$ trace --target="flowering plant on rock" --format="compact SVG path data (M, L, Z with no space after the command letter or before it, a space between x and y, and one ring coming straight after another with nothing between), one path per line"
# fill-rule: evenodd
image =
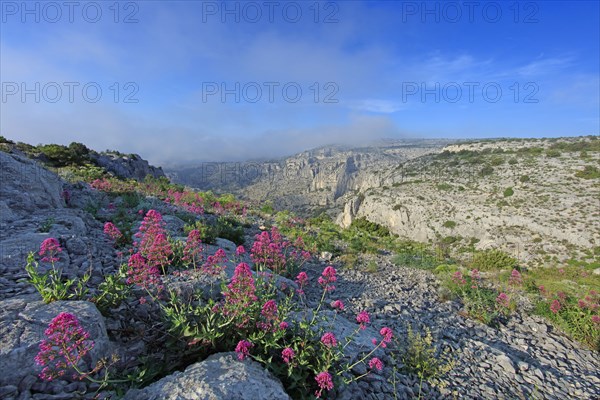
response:
M40 246L39 254L42 263L51 263L46 273L41 272L39 264L36 260L33 251L28 254L25 270L28 276L27 282L31 283L42 297L44 303L49 303L53 301L71 299L83 299L87 292L86 284L90 278L90 273L86 273L81 279L74 278L70 279L63 279L62 274L62 269L55 265L60 259L60 254L63 250L56 238L49 238L44 240Z

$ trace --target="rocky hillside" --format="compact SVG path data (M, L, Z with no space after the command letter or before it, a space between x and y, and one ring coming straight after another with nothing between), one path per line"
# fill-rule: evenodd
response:
M356 217L363 217L386 226L400 236L458 250L500 248L526 262L549 263L584 258L600 247L600 140L596 137L551 140L500 140L448 146L440 153L411 160L380 174L381 185L370 188L348 201L337 221L343 226L348 226Z
M551 271L506 270L507 265L480 273L446 259L439 260L392 236L382 227L357 217L372 194L355 198L351 227L343 229L323 217L308 223L288 212L270 214L241 203L232 196L193 192L162 179L125 180L89 167L73 165L73 153L66 152L57 160L69 166L47 168L34 159L0 150L0 399L171 399L216 398L230 400L309 398L346 399L569 399L596 400L600 395L600 287L597 269L569 266L555 278ZM405 165L455 163L450 152L409 159L395 170L373 172L389 190L418 183L393 186ZM574 167L574 178L593 182L595 169ZM323 251L335 244L336 255ZM400 175L415 179L413 170ZM416 260L431 262L429 270ZM474 154L487 160L487 151Z
M53 144L33 146L22 142L14 142L0 135L0 150L9 153L36 160L47 167L54 168L76 167L76 168L93 166L120 178L142 180L148 175L155 178L165 177L162 168L153 166L136 154L124 154L117 151L108 150L103 152L97 152L80 143L74 142L67 146Z
M523 261L538 264L584 258L600 246L600 183L598 177L600 151L597 137L582 138L485 140L460 143L438 141L386 142L363 148L328 147L304 152L280 161L257 163L206 164L201 167L167 171L174 181L198 188L233 192L244 198L263 204L269 200L278 209L289 209L307 217L324 210L336 218L338 224L346 228L356 218L363 217L383 225L401 237L431 244L456 253L471 253L475 250L501 248Z
M348 148L340 145L325 147L303 152L280 160L261 162L227 163L206 163L196 167L166 170L172 181L203 190L214 190L218 192L231 192L245 199L257 202L271 201L276 209L289 209L305 214L312 214L316 210L326 209L332 212L344 205L343 200L346 196L364 191L372 187L382 186L381 172L390 170L407 160L419 157L425 154L439 151L449 141L437 140L414 140L396 141L390 140L359 148Z

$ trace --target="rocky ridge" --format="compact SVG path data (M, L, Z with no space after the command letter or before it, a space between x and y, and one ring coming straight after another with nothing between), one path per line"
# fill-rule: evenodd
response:
M168 175L178 182L197 188L233 192L242 197L263 204L271 200L276 209L289 209L306 216L323 211L334 217L339 225L347 228L355 218L363 217L387 227L399 236L452 250L468 248L475 250L499 248L531 265L566 262L569 258L578 259L600 246L600 185L597 179L585 179L576 176L586 168L597 168L600 164L600 150L590 144L598 143L596 137L552 139L504 139L467 142L431 141L392 141L362 148L329 147L303 152L276 162L208 164L198 168L169 170Z
M438 152L449 141L437 140L406 140L404 141L385 141L361 148L348 148L341 146L329 146L303 152L280 160L261 162L223 163L206 163L197 167L180 168L167 170L167 174L175 183L179 183L202 190L215 190L221 192L230 192L257 203L271 200L277 209L288 209L309 213L317 209L335 210L343 206L344 200L348 195L361 192L371 187L381 186L382 181L379 173L395 167L406 160L418 157L431 152Z

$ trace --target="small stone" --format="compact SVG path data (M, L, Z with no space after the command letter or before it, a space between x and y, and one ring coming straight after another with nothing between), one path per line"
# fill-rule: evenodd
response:
M501 354L496 356L496 361L498 366L507 373L512 375L516 373L514 366L512 362L509 357L504 354Z
M525 362L521 361L518 361L517 364L519 370L522 371L527 371L529 368L529 364Z

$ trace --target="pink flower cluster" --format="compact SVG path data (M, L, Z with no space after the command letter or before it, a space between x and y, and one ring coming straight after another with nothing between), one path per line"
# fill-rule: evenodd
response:
M461 271L456 271L452 276L452 281L459 286L462 286L466 284L466 280L465 280Z
M164 271L165 267L169 265L171 257L173 253L171 246L166 235L165 224L160 213L154 210L149 210L146 214L143 220L138 233L134 235L140 239L135 245L139 253L145 258L148 265L152 267L160 268Z
M158 269L156 266L152 266L147 263L145 258L139 253L133 253L128 260L128 270L127 272L128 276L127 283L137 285L145 289L149 289L153 286L160 284L160 274Z
M40 246L39 255L43 257L41 260L43 262L49 262L53 263L58 261L59 257L56 256L63 251L57 239L53 238L47 238L42 242Z
M327 390L328 391L333 389L334 385L332 379L332 377L329 372L325 371L316 375L315 379L319 387L319 390L315 392L315 396L316 398L320 398L323 390Z
M212 203L213 211L216 215L222 215L225 213L225 209L224 208L220 202L214 202Z
M476 289L480 286L479 285L481 278L479 271L477 269L473 269L470 273L471 281L471 287L472 289Z
M246 251L243 245L239 245L236 249L236 256L241 257L244 253L245 255Z
M304 294L304 288L308 283L309 279L307 274L303 271L297 275L295 282L297 283L298 287L297 292L300 296Z
M123 236L120 230L111 222L106 222L103 230L105 234L109 236L112 240L116 242L117 241Z
M169 203L182 208L187 211L196 214L200 215L204 214L204 199L197 193L186 191L177 191L172 189L167 191L165 202Z
M202 269L206 274L215 276L220 274L224 270L226 266L224 263L227 262L226 252L222 249L218 249L213 256L208 256L206 263L202 267Z
M376 369L376 370L380 371L383 369L383 365L382 361L378 358L377 357L373 357L369 362L369 364L368 364L370 369Z
M287 323L279 321L278 311L278 307L276 301L271 299L271 300L266 301L262 308L261 313L262 320L257 323L257 327L265 332L278 330L277 329L278 326L281 330L282 325L280 323L284 324L285 328L287 328Z
M519 271L518 271L515 269L513 269L511 273L511 275L509 279L509 284L513 286L519 286L523 284L523 281L522 276Z
M285 264L286 260L283 252L284 244L285 243L277 228L273 227L270 235L268 231L264 231L260 234L256 235L256 239L251 249L251 258L254 263L259 264L278 273L285 269Z
M183 252L183 261L191 262L194 267L199 264L202 258L202 250L203 252L202 244L201 235L198 230L194 229L189 232Z
M600 308L600 297L596 291L590 290L588 294L582 299L578 300L578 304L579 308L584 309L588 309L593 312L594 312Z
M90 185L94 189L107 192L112 190L112 182L104 178L101 179L96 179L91 182Z
M288 364L294 359L295 355L295 354L294 350L288 347L283 349L281 354L282 356L283 361L287 364Z
M246 340L243 340L239 341L236 347L235 351L239 360L242 361L248 356L249 356L249 352L252 347L254 347L253 343L250 342Z
M390 328L386 327L384 327L379 331L382 336L382 340L378 342L378 340L374 338L372 340L373 345L378 345L384 348L386 348L388 343L390 343L393 336L393 332Z
M555 314L559 312L561 308L561 304L559 300L558 299L554 299L556 300L553 300L550 306L550 310Z
M327 347L331 348L332 347L336 347L337 345L337 340L335 336L332 332L326 332L321 338L321 342Z
M94 346L94 342L90 340L90 334L83 329L78 320L73 314L62 312L51 321L45 332L47 339L43 340L39 346L40 350L35 359L36 364L44 367L40 375L40 379L50 381L65 374L66 370L76 367L80 361Z
M325 291L331 291L335 290L335 286L332 284L337 281L336 272L335 268L331 266L327 266L324 270L322 274L318 279L318 283L323 287Z
M276 227L272 227L271 232L265 231L258 235L250 251L252 260L254 263L270 269L277 273L280 273L286 270L286 265L290 265L299 266L310 258L310 254L302 248L297 248L288 241L285 240ZM304 244L302 240L297 240L295 244L303 246Z
M248 325L250 318L247 311L258 299L255 293L256 289L253 276L249 266L245 263L241 263L236 267L232 280L223 294L225 299L223 310L224 315L229 316L236 319L238 328L243 328Z
M366 312L368 311L362 311L357 315L356 320L360 325L360 329L364 330L365 329L366 329L367 324L370 323L370 318L368 313Z
M332 308L337 309L335 310L343 311L344 309L344 303L340 300L336 300L331 303Z
M507 309L510 307L510 299L506 293L503 292L499 294L496 299L496 303L503 307Z
M387 343L390 343L393 336L393 331L388 327L383 327L380 331L380 333L383 337L381 342L381 346L385 348Z

